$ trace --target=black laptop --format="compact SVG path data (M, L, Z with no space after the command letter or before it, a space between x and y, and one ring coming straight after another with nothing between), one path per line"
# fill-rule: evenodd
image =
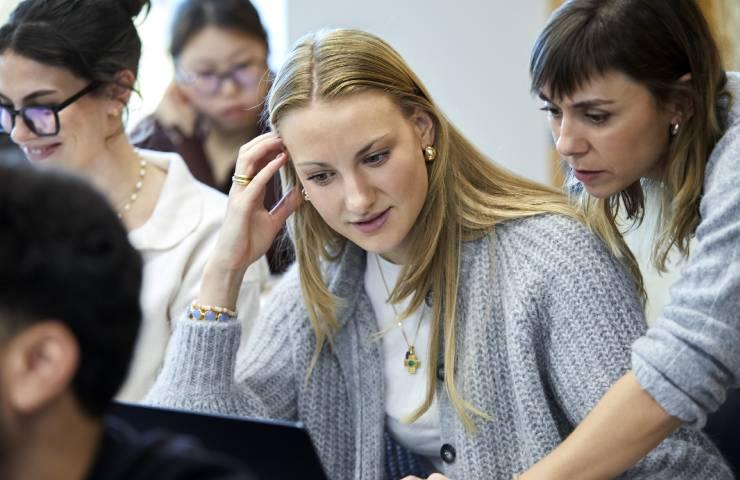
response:
M121 418L133 428L141 432L157 429L197 438L206 448L234 458L249 466L258 478L281 479L299 478L309 480L326 480L326 476L305 427L299 422L280 421L249 417L242 417L215 415L114 402L107 414Z

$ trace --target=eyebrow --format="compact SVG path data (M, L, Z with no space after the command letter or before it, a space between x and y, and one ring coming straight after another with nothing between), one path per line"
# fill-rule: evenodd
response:
M37 98L56 93L58 92L55 90L39 90L23 97L22 104L32 100L38 99ZM0 98L6 100L12 104L12 101L7 97L1 94L0 93Z
M595 98L596 99L590 99L577 102L571 105L571 108L580 109L586 109L617 103L613 100L611 100ZM549 98L543 93L541 91L538 95L540 99L549 103L556 103Z
M355 154L355 158L359 158L367 154L372 148L376 143L384 139L390 135L388 134L384 134L374 139L369 142L363 147L358 150ZM324 167L329 166L328 164L323 162L317 161L307 161L303 162L297 162L295 165L299 167L304 167L313 165L318 166Z

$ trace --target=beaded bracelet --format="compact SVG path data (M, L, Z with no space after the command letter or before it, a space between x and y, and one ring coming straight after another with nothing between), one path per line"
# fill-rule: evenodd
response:
M186 313L189 318L197 320L216 321L227 322L236 319L237 313L224 307L205 305L201 305L195 302L186 308Z

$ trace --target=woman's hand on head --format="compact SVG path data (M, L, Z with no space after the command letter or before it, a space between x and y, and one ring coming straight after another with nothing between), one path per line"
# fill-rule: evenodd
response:
M186 137L192 137L194 132L197 119L197 113L192 106L176 82L172 81L166 89L159 104L154 112L154 116L161 125L166 128L176 128L180 133Z
M219 247L231 252L228 268L238 269L252 263L265 254L287 219L300 205L303 199L297 187L284 196L269 212L264 205L264 197L271 180L289 160L281 138L271 132L257 137L240 148L235 169L235 175L243 175L250 179L248 185L241 185L237 182L233 183L229 195L228 206L222 229Z
M302 196L297 186L287 194L269 212L264 205L264 196L271 179L288 160L282 141L275 133L268 133L257 137L240 148L235 169L235 176L242 176L249 179L248 184L233 183L230 191L227 209L216 246L207 264L203 279L199 301L210 305L233 306L243 276L249 266L266 253L287 219L302 203Z

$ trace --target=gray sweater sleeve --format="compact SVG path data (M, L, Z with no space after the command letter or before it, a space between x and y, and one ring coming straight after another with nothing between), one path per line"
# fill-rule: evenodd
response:
M709 160L700 208L701 222L696 231L696 243L692 255L681 276L670 289L670 299L653 328L633 345L632 366L639 382L670 414L696 427L702 427L706 421L707 414L717 409L726 398L726 389L740 385L740 119L736 119L734 127L730 128L717 145Z
M581 227L582 232L568 232L569 237L577 251L571 252L570 261L561 265L551 276L551 293L547 308L549 320L548 372L554 395L571 425L579 424L610 386L628 370L630 362L629 345L646 331L646 324L633 282L624 268L593 236L585 233ZM687 479L729 479L733 478L714 446L701 433L694 431L679 431L662 443L638 464L624 474L624 478L637 479L660 478Z
M183 316L177 320L168 348L162 370L144 402L154 405L213 413L288 419L295 418L296 405L295 368L291 346L291 324L285 318L297 307L295 298L289 300L278 295L270 301L270 307L256 324L247 344L243 355L237 360L241 331L239 322L211 322L191 320ZM294 293L292 289L286 288L282 290Z

